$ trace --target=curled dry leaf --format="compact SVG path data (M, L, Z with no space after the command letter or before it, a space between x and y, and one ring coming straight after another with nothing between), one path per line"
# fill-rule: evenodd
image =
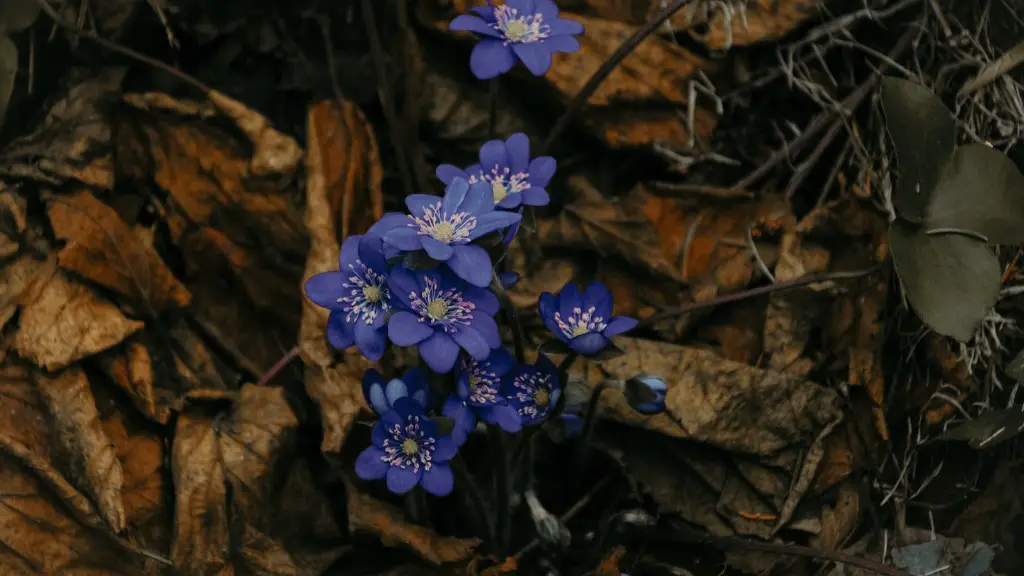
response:
M26 290L21 297L22 312L14 346L21 356L50 371L60 370L75 361L112 347L143 327L143 323L126 318L117 307L102 299L88 286L69 280L61 271L56 271L47 278L41 276L30 290Z
M368 532L379 537L384 545L407 547L427 561L437 565L453 562L465 561L471 557L482 542L479 538L455 538L441 536L428 527L409 524L405 521L403 512L396 507L359 492L352 484L346 483L349 517L349 530L356 532Z
M20 248L20 238L26 227L25 202L23 198L5 189L4 185L0 182L0 260L14 256Z
M274 129L265 117L235 100L213 89L207 96L220 112L232 119L253 145L253 153L249 168L255 176L289 174L294 172L303 152L294 139Z
M96 404L84 371L76 366L64 370L57 375L38 374L35 381L38 392L52 419L51 425L59 453L66 459L66 466L71 480L93 499L110 527L116 532L123 532L125 528L125 513L122 499L123 473L112 442L105 433L98 415Z
M0 266L0 330L4 327L17 310L22 294L27 288L39 279L45 279L53 275L56 269L56 259L52 258L46 261L40 261L27 253L17 258Z
M57 97L47 116L36 131L11 143L0 157L0 174L21 177L57 185L73 180L98 189L109 190L113 187L114 175L110 152L111 131L105 111L120 95L121 85L126 71L125 67L73 68L68 75L65 88Z
M80 191L68 197L54 196L48 200L48 214L56 236L68 242L58 253L60 266L127 297L136 310L157 314L172 305L182 309L189 305L191 296L187 289L178 281L157 253L145 243L125 224L114 210L97 199L89 191Z
M270 500L273 480L281 473L280 460L292 447L297 420L286 400L282 389L247 385L242 388L239 401L228 415L218 414L213 407L200 405L184 411L178 419L172 455L172 475L175 487L175 530L170 558L177 569L187 573L220 574L262 570L265 574L296 574L295 569L280 544L268 537L256 526L264 520L261 515L272 513L261 504ZM232 534L242 534L241 542L232 538Z
M100 363L103 370L112 381L129 394L137 408L146 416L163 424L167 423L175 398L166 391L154 386L154 374L152 358L146 346L140 342L134 341L126 344L123 350L112 351L100 357Z
M379 184L382 171L372 130L354 104L343 100L340 112L334 103L323 103L313 107L308 114L307 198L306 221L311 239L303 282L318 273L337 269L343 231L362 233L384 212ZM346 354L347 361L337 364L325 336L328 311L304 299L302 321L299 332L300 349L307 366L305 377L306 390L319 406L324 430L322 448L326 453L339 451L349 428L358 412L365 407L360 380L362 372L371 364L358 353ZM353 220L361 212L362 218Z

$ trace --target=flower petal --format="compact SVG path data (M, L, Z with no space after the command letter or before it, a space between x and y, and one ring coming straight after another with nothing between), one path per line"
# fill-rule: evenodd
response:
M602 333L607 337L615 336L633 329L638 323L637 319L625 316L613 316Z
M450 466L446 463L440 464L434 463L429 470L424 470L422 478L420 482L423 487L428 493L441 497L449 495L453 491L454 485L453 473Z
M507 229L504 234L502 239L503 243L506 247L510 245L512 241L515 237L520 228L521 221L515 224ZM522 214L523 207L521 205L518 212Z
M449 436L440 436L436 437L435 450L431 457L435 463L440 462L445 462L451 460L456 454L458 447Z
M354 344L354 338L351 325L345 322L345 313L340 310L333 310L329 313L326 332L328 343L337 350L344 350L350 347Z
M566 340L566 338L558 326L554 319L554 315L558 310L559 301L553 294L544 291L540 296L538 302L538 309L540 317L549 331L554 335L562 340Z
M414 470L411 466L404 469L396 466L392 466L387 470L386 477L386 482L388 490L396 494L405 494L414 488L420 481L423 471L423 467L419 467Z
M464 200L469 189L469 184L466 178L455 178L447 185L442 203L442 208L445 213L450 215L458 211Z
M551 359L545 354L538 354L536 362L533 364L538 373L552 376L555 382L557 379L557 368Z
M436 195L424 194L413 194L405 197L405 203L411 215L415 217L421 217L425 210L442 202L442 198Z
M583 293L581 307L586 310L594 306L595 310L594 315L606 319L610 318L612 310L612 296L609 290L600 282L592 282L587 287Z
M488 233L513 225L521 220L521 215L517 213L501 211L495 211L483 215L477 218L477 225L470 235L470 239L476 239Z
M488 79L496 77L509 71L514 65L516 61L512 50L500 40L488 38L484 38L472 49L470 60L470 67L473 74L479 79Z
M340 309L344 305L336 300L345 295L343 284L346 276L343 272L333 271L316 274L307 280L305 284L305 291L308 298L319 306L330 309Z
M517 11L522 15L530 15L534 14L534 0L506 0L505 4L509 7Z
M469 176L467 172L452 165L448 164L441 164L435 170L435 176L439 179L446 185L450 183L454 178L459 177L468 180Z
M512 287L518 283L520 279L520 276L518 272L511 271L505 272L498 273L498 278L500 283L503 288L508 289Z
M501 339L499 330L496 321L490 316L483 314L478 314L473 318L472 325L473 329L479 333L487 343L488 347L488 354L490 353L490 349L497 348L501 345ZM475 358L478 360L484 359L482 358Z
M393 406L398 399L408 397L408 393L409 391L407 386L400 378L394 378L387 382L384 387L384 391L386 399L389 405Z
M528 171L529 175L527 179L532 187L545 188L549 183L556 171L557 167L557 162L553 157L547 156L542 156L532 160Z
M458 16L449 23L449 30L458 31L468 31L494 37L500 37L500 33L494 28L490 26L482 19L475 15L467 14L463 14Z
M575 36L567 35L554 35L544 40L543 44L550 52L573 52L577 51L582 47L579 41Z
M530 206L547 206L550 202L550 197L544 188L537 188L531 187L520 194L523 204Z
M542 43L517 43L511 45L515 54L528 70L536 76L542 76L547 73L552 63L551 51Z
M394 228L385 234L383 237L384 242L401 250L406 251L413 251L421 249L420 236L417 230L413 228L404 226Z
M351 235L343 241L339 255L339 269L343 272L347 271L351 265L355 265L359 258L358 247L362 235Z
M523 202L523 193L514 193L508 195L499 202L497 206L502 209L511 210L519 207Z
M602 333L589 333L571 339L568 343L572 349L583 355L590 355L594 354L603 348L608 344L608 340Z
M481 333L473 328L462 328L449 334L449 336L475 359L479 361L486 359L490 353L491 348Z
M486 250L478 246L472 245L456 245L453 254L447 263L454 273L474 286L485 287L489 285L492 275L492 271L490 258Z
M476 425L476 417L463 400L453 394L446 401L442 408L443 415L454 420L454 426L451 437L458 448L465 443L469 433Z
M410 222L410 218L408 214L397 212L390 212L384 214L378 221L371 226L366 235L382 236L395 227L404 226Z
M418 292L420 288L417 278L416 273L402 266L397 266L391 270L388 277L387 284L392 298L398 301L397 303L407 308L410 308L409 294Z
M509 166L513 173L527 172L529 167L529 158L530 148L529 139L526 134L521 132L512 135L505 141L509 162Z
M486 361L488 370L500 377L505 375L514 367L516 363L511 353L505 348L500 347L493 350Z
M479 156L481 169L486 173L497 166L500 170L509 167L509 159L505 142L499 139L494 139L486 142L482 145L479 152Z
M357 250L358 257L362 264L374 272L383 275L387 273L388 267L386 260L383 253L383 242L381 238L367 235L362 235L359 240ZM345 271L344 267L340 270Z
M470 186L470 189L461 207L461 211L479 217L485 214L493 211L493 194L491 186L489 182L485 180L479 180Z
M450 259L454 253L453 246L447 244L428 236L421 236L421 245L430 257L437 261L444 262Z
M364 396L371 408L379 415L388 410L389 408L384 395L382 385L383 379L379 372L371 368L366 371L362 378L362 388Z
M486 5L484 6L480 6L469 8L469 11L474 13L481 17L485 22L492 23L496 21L493 9L491 6Z
M386 453L375 446L370 446L360 453L355 462L355 469L357 476L365 480L377 480L385 477L389 468L389 463L384 460Z
M353 333L355 344L361 353L369 360L375 362L381 358L385 350L387 341L385 330L370 324L361 321L357 321L354 326Z
M548 22L551 36L578 35L584 33L584 27L582 23L564 18L558 18Z
M474 286L468 287L464 291L464 296L475 304L478 310L481 310L491 316L495 316L498 312L500 308L500 304L496 295L489 290L480 288Z
M406 311L397 311L390 318L388 324L388 337L396 346L410 346L418 344L429 338L434 334L434 330L424 322L419 322L417 317L411 313Z
M511 406L507 405L496 405L490 408L490 422L497 425L508 433L515 433L520 431L522 427L522 420L517 410Z
M371 437L373 445L379 448L383 448L386 442L393 438L392 430L396 424L391 420L400 419L395 411L387 410L383 414L391 414L393 418L387 420L383 418L375 423L372 428ZM398 425L401 426L400 422Z
M560 314L563 319L567 318L571 316L574 308L582 307L582 297L577 285L570 281L562 289L559 294L559 310Z
M453 368L459 352L460 348L449 336L441 333L434 333L432 336L422 341L419 345L420 356L429 367L435 372L441 374L450 372Z

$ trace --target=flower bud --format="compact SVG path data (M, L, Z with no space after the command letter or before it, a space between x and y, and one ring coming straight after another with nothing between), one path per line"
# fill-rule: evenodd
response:
M641 414L650 415L661 413L665 411L665 401L667 386L663 379L649 375L639 375L626 381L624 391L627 401L632 408Z

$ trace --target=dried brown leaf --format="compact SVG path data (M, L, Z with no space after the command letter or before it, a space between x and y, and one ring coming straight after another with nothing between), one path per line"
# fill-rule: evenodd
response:
M213 89L207 95L210 101L223 114L230 118L248 138L253 147L253 153L249 167L253 175L260 176L290 174L294 172L303 152L294 139L274 129L265 117L241 103Z
M26 254L0 266L0 330L4 327L16 312L22 294L36 279L47 278L54 273L56 266L56 259L41 261L30 255Z
M330 366L307 365L305 372L305 386L307 392L317 405L320 411L324 433L320 449L326 453L338 453L347 435L350 428L359 412L369 410L362 392L361 381L362 373L374 365L357 352L349 352L344 355L345 360Z
M4 185L0 182L0 261L16 254L20 247L20 238L26 227L25 202L23 198L5 189Z
M402 546L408 548L429 562L436 565L452 562L464 561L470 558L482 542L477 538L467 538L463 539L441 536L430 528L407 523L401 510L391 505L359 492L353 485L347 484L348 491L349 530L357 532L368 532L379 537L385 546Z
M101 366L109 378L130 395L136 406L144 415L160 423L166 423L175 401L172 395L161 389L154 386L154 374L151 355L145 345L137 341L127 342L123 350L112 351L100 357Z
M52 427L60 453L67 461L67 467L73 482L96 502L100 512L114 532L124 532L126 522L122 496L123 472L112 442L103 429L94 398L84 371L79 367L71 367L55 375L38 374L36 380L37 389L52 418Z
M172 474L176 492L175 530L170 557L177 569L190 573L232 574L252 570L268 574L296 574L295 568L279 544L250 524L262 522L262 516L274 514L263 505L270 500L273 479L280 473L280 459L290 450L297 421L286 400L282 389L247 385L242 388L239 401L228 416L217 413L214 406L198 406L184 411L178 419L172 456ZM243 534L242 542L232 541L232 533Z
M58 254L60 266L127 297L136 310L157 314L171 306L185 308L190 304L191 296L187 289L178 281L157 253L137 236L113 209L99 201L89 191L80 191L68 197L54 196L48 200L48 214L55 234L68 242Z
M342 544L346 539L343 526L334 513L336 505L328 494L317 485L308 460L301 459L293 465L273 507L277 511L272 520L271 535L280 539L293 558L300 575L321 576L349 547Z
M35 289L23 293L21 299L22 311L15 347L19 354L47 370L56 371L75 361L112 347L143 327L143 323L126 318L117 307L98 297L92 289L80 283L71 281L61 272L57 271L46 280L41 278Z
M861 490L857 480L847 480L839 486L838 493L834 504L823 508L821 523L821 531L811 539L812 547L827 550L841 550L848 542L859 522L861 510Z

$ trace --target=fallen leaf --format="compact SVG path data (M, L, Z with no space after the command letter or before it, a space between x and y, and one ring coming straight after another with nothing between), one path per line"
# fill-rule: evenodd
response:
M138 409L146 416L163 424L167 423L175 400L172 395L154 386L154 373L152 359L145 345L137 341L127 342L124 349L101 355L100 360L103 370L112 381L129 394Z
M360 492L351 483L346 483L349 518L349 529L354 532L368 532L379 537L385 546L402 546L410 549L424 559L436 565L467 560L473 555L482 542L479 538L456 538L440 536L432 528L406 523L402 510Z
M2 329L13 316L17 310L22 294L32 283L41 278L48 278L56 271L56 259L52 258L46 261L40 261L30 254L25 254L10 262L4 263L0 268L0 329Z
M309 460L300 459L293 465L273 507L276 512L271 520L271 535L279 539L288 551L301 575L316 576L326 573L327 569L349 548L343 526L334 513L338 503L332 501L332 497L317 485Z
M274 513L261 505L271 499L275 476L281 473L280 460L290 449L298 422L287 403L282 389L247 385L242 388L239 401L228 415L218 413L215 406L195 406L179 414L172 454L172 473L175 491L175 531L171 548L171 559L177 569L190 573L234 574L238 571L261 570L266 574L296 574L295 566L280 545L251 524L261 522L263 515ZM232 534L242 535L241 542L232 538Z
M68 462L67 467L72 481L94 500L109 526L117 533L124 532L126 522L122 497L123 473L112 442L103 430L94 398L84 371L79 367L71 367L55 375L38 374L35 381L38 392L52 419L52 428L59 451Z
M339 363L328 366L306 365L304 380L306 391L318 406L321 416L324 436L321 445L321 450L326 453L338 453L356 417L360 412L369 410L362 391L361 380L363 373L374 365L357 352L349 352L344 355L345 359Z
M675 30L685 30L692 36L712 49L726 50L734 46L744 46L779 39L818 13L823 0L758 0L744 3L742 7L693 4L686 7L670 19L670 26ZM657 2L653 2L652 11L660 8ZM704 25L706 32L700 32L698 25Z
M21 238L26 226L25 201L20 195L16 195L5 189L4 185L0 182L0 260L14 256L20 248Z
M48 214L55 234L68 242L58 253L60 266L126 297L137 311L156 315L171 306L185 308L190 304L191 296L187 289L177 280L157 253L140 239L120 218L114 210L101 202L88 191L80 191L68 197L55 195L48 199Z
M69 280L62 272L56 271L47 279L40 278L35 289L24 292L21 299L22 311L14 346L21 356L50 371L59 370L78 360L114 346L143 327L143 323L126 318L115 306L99 298L92 289L80 283Z
M248 138L253 147L253 152L249 167L252 173L257 176L289 174L294 172L303 152L294 139L274 129L264 116L220 92L213 90L206 94L211 103L223 114L235 122L238 127Z
M997 555L993 567L1000 573L1011 573L1024 563L1024 552L1017 543L1022 537L1021 519L1024 518L1024 495L1019 489L1022 478L1022 474L1019 464L1009 461L1001 461L997 465L988 484L982 491L965 509L949 529L949 534L959 536L969 541L979 541L1002 546L1002 551Z
M811 542L812 547L827 550L840 550L846 545L858 526L861 510L861 490L856 480L848 480L839 485L834 504L823 508L821 522L821 531L812 537Z

